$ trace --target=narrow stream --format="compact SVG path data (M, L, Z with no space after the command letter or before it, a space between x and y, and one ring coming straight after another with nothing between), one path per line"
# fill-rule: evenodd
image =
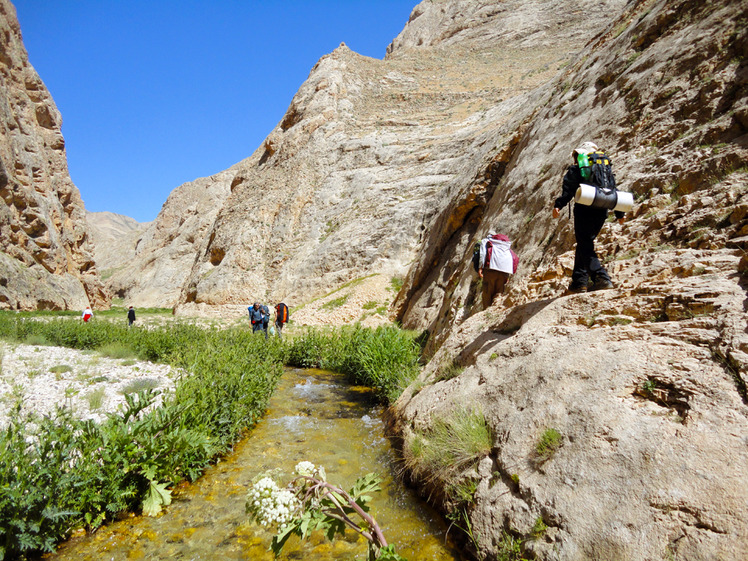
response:
M296 464L303 459L325 467L330 482L349 489L358 477L370 472L378 473L383 479L382 492L374 494L370 509L389 542L395 544L399 553L411 561L432 560L462 560L456 549L445 541L446 526L438 515L394 478L394 456L384 435L380 408L374 406L371 392L366 388L348 386L341 375L319 370L287 370L270 402L267 414L247 439L238 445L233 453L211 469L197 482L176 495L171 506L159 518L132 517L105 526L92 535L77 537L64 544L56 554L45 556L46 559L99 561L180 559L189 560L272 560L274 555L268 550L273 533L255 523L250 523L244 510L246 494L253 477L268 470L279 468L286 474L291 474ZM351 531L344 540L327 541L321 533L304 542L293 537L284 548L281 559L299 559L315 561L366 559L366 543Z

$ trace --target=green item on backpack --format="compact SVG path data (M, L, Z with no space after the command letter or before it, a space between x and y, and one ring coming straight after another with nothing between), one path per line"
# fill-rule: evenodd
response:
M579 153L577 156L577 160L580 171L583 179L588 180L591 174L589 158L587 153Z

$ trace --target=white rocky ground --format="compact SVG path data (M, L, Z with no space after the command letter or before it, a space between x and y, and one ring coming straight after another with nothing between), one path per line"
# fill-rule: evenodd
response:
M117 359L107 358L96 352L74 350L65 348L0 342L0 350L2 358L0 376L0 426L6 426L17 396L23 396L23 411L32 411L44 415L54 412L56 406L64 404L70 406L78 417L102 421L108 412L114 411L125 402L125 394L151 387L167 392L173 390L177 372L169 366L130 359Z

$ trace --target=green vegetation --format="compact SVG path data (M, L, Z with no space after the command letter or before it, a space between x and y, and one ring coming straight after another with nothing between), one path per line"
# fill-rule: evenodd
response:
M450 380L460 375L465 369L461 364L457 358L451 360L447 360L443 363L440 366L435 374L435 382Z
M21 414L21 391L16 392L11 424L0 433L0 558L17 558L24 555L53 550L55 544L79 527L94 529L124 512L140 510L153 515L170 502L170 488L182 480L195 480L214 459L225 453L261 418L284 365L325 368L346 374L353 382L374 387L381 401L394 401L417 374L420 349L413 335L391 326L368 330L359 326L325 330L308 330L287 341L254 337L247 328L207 329L181 323L147 329L127 328L126 322L101 320L89 323L77 322L77 313L39 320L34 315L0 312L0 339L22 342L34 337L53 345L135 357L144 360L169 364L183 372L173 393L164 395L160 406L155 405L159 392L150 386L154 382L146 378L141 385L124 388L126 405L100 423L77 419L68 408L60 406L54 414L43 418L33 413ZM93 391L85 396L94 411L103 404L104 392Z
M331 300L325 303L320 306L320 310L332 310L342 306L347 303L347 302L351 294L346 294Z
M141 378L132 381L119 391L124 395L135 394L145 391L157 388L159 384L158 380L150 378Z
M67 365L57 365L52 367L48 370L52 373L58 374L70 372L74 369L71 366Z
M138 354L131 348L116 341L104 345L96 350L104 357L118 359L134 359Z
M425 475L426 479L432 481L450 482L462 472L476 465L481 459L489 454L493 443L493 438L484 416L480 410L457 409L449 418L436 420L428 433L416 432L414 437L409 443L409 454L406 454L406 466L415 473ZM459 503L465 498L465 490L469 488L467 482L463 481L458 485L447 486L454 493L449 497Z
M288 345L286 362L289 366L322 368L346 374L353 383L374 387L383 402L393 402L418 374L418 363L420 350L412 335L397 328L388 326L382 326L375 329L368 329L357 326L345 326L339 328L324 330L308 329L295 337Z
M102 407L105 394L106 393L104 388L99 388L86 395L89 407L92 411L100 409Z
M497 561L522 561L525 559L522 554L522 540L505 531L502 535L501 541L499 542L497 550Z
M542 434L535 448L538 458L541 462L546 461L552 457L561 445L563 438L560 432L553 428L546 428Z
M404 284L404 280L401 276L391 277L390 285L389 289L393 292L398 293L401 289Z
M545 523L542 517L538 517L535 523L531 532L531 536L535 539L541 538L545 533L547 529L547 525Z

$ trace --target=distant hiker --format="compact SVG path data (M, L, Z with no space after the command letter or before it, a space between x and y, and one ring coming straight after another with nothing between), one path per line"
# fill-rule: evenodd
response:
M270 315L269 309L267 305L263 304L261 308L263 316L263 321L262 328L264 332L266 341L268 338L268 330Z
M614 289L610 276L600 262L594 248L594 241L606 221L610 205L605 208L587 201L579 201L578 189L582 193L581 185L594 191L596 187L610 190L616 196L615 179L608 157L600 151L595 143L586 142L572 151L573 165L569 167L563 179L562 195L555 200L552 214L554 218L558 218L562 209L575 197L574 213L574 231L576 240L575 259L571 281L567 293L582 293L588 290L588 282L592 283L589 290ZM624 214L621 210L615 210L616 217L622 225Z
M281 333L283 326L288 320L289 313L287 305L280 301L275 307L275 313L276 315L275 324L277 336L282 339L282 333Z
M262 310L259 303L255 302L252 306L248 308L250 321L252 325L253 329L253 333L260 331L263 327L263 315Z
M480 246L478 274L482 279L482 297L483 309L490 307L496 295L503 292L510 274L515 274L519 259L511 248L511 242L507 236L490 231L487 237L480 242Z
M129 306L129 308L127 314L128 323L128 327L131 327L134 322L136 319L135 312L133 306Z
M93 313L90 307L86 307L81 316L84 322L88 322L93 316Z

